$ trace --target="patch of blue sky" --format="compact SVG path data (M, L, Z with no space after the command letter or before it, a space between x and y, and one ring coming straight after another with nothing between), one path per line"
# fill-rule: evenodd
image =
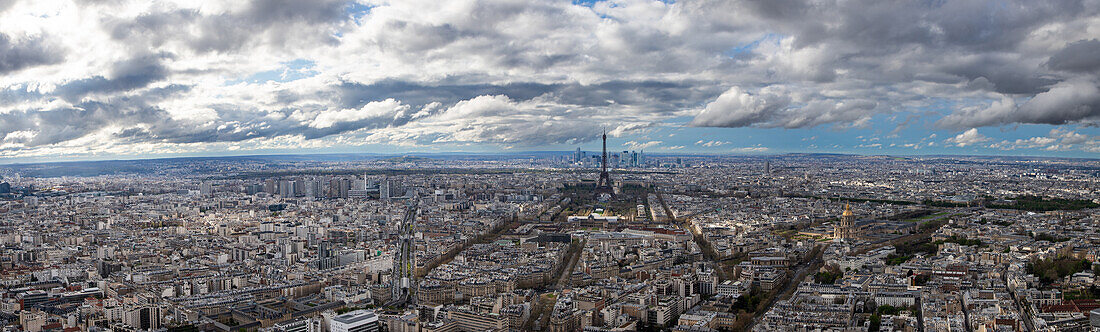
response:
M232 85L242 83L256 84L265 83L270 81L279 82L288 82L315 76L320 72L313 70L315 62L311 60L301 59L294 60L280 63L283 68L255 73L245 78L235 80L227 81L225 85Z
M373 6L363 4L356 1L352 1L346 6L344 8L345 13L349 16L355 19L358 19L364 16L368 15L373 8Z
M776 33L767 33L761 37L750 42L741 44L731 48L725 52L725 55L731 58L737 58L748 55L763 42L769 42L777 44L786 36Z
M1020 125L978 128L979 132L990 139L980 144L961 147L948 144L947 140L959 134L961 130L938 127L935 123L956 105L952 100L940 100L927 107L875 115L863 126L850 127L827 124L798 129L753 127L729 128L689 127L692 116L686 116L669 119L662 125L644 131L613 138L608 147L614 151L631 150L630 141L638 144L659 141L656 145L648 147L644 151L655 153L748 154L819 153L837 153L875 155L936 155L945 154L968 155L997 155L1087 157L1096 158L1096 154L1077 149L1060 151L1045 150L1044 147L1020 148L1005 150L989 146L1006 141L1012 142L1020 138L1047 137L1052 129L1058 128L1092 136L1100 135L1100 128L1071 125ZM565 149L570 150L580 147L587 151L599 150L599 142L594 140Z

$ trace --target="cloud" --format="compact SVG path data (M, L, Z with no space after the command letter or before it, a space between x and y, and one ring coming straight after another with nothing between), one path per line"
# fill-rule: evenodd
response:
M790 103L789 99L776 95L756 96L748 93L737 87L732 87L706 106L690 123L695 126L716 127L743 127L768 122L779 112L785 109Z
M849 126L861 126L870 120L877 103L866 100L840 100L826 99L810 100L800 103L795 103L784 93L772 93L782 91L768 90L762 95L754 95L744 91L738 87L732 87L698 113L690 124L694 126L707 127L744 127L755 126L760 127L807 128L832 123Z
M1058 83L1046 92L1040 93L1020 104L1013 98L1005 96L986 107L973 107L960 110L937 121L937 125L952 128L958 128L1027 123L1060 125L1074 123L1093 124L1100 120L1100 81L1081 79L1077 79Z
M1058 151L1079 150L1087 152L1097 152L1100 147L1100 137L1077 133L1077 132L1060 128L1054 128L1044 137L1033 137L1025 139L1006 140L996 143L990 145L990 147L1002 150L1029 149L1039 149L1051 151Z
M202 8L176 8L172 5L154 6L152 11L143 13L135 17L108 17L103 20L103 25L113 38L136 50L178 45L197 53L218 53L233 52L255 46L273 46L276 50L285 48L291 43L334 43L336 39L326 32L344 19L344 8L349 5L348 1L321 0L313 1L270 0L252 0L244 3L241 9L229 7L219 10L206 11Z
M5 74L36 66L54 64L61 62L64 58L64 51L58 47L50 44L45 37L41 36L20 40L16 40L6 34L0 33L0 74ZM4 8L4 4L0 0L0 13Z
M0 1L0 87L0 155L64 155L92 151L119 153L257 148L370 142L424 146L488 145L501 148L554 146L592 141L600 130L641 143L640 134L659 127L742 127L799 129L826 126L838 130L877 126L872 119L912 114L895 131L911 123L929 122L956 130L1023 124L1100 125L1100 73L1096 59L1099 6L1083 1L949 1L943 2L829 1L597 1L593 2L481 0L429 1L271 0L176 2L136 1ZM279 73L300 71L308 63L308 74L281 77ZM947 106L948 114L928 112ZM1073 145L1083 152L1087 141Z
M402 104L391 98L383 101L369 103L358 109L347 109L331 111L323 111L316 115L308 126L315 128L328 128L340 123L361 121L367 119L390 118L400 118L411 107Z
M100 93L126 92L146 87L155 82L163 80L168 77L168 70L163 63L164 59L171 56L160 54L162 55L142 55L123 61L114 64L109 77L99 76L71 81L60 86L53 92L69 101L77 101L89 94Z
M660 141L650 141L644 142L629 141L622 144L632 150L642 150L658 146L664 142Z
M759 153L766 152L770 150L768 147L758 146L754 146L752 147L743 147L735 148L731 149L731 152L738 153Z
M646 116L631 116L606 107L564 106L540 98L524 101L517 101L503 95L483 95L460 101L445 109L403 125L375 132L370 137L387 142L423 144L444 143L462 143L495 144L508 148L582 143L598 139L600 133L605 130L613 136L646 128L653 124Z
M953 144L959 147L973 146L991 140L990 138L979 133L976 128L972 128L951 138L946 139L944 143Z
M1100 53L1100 40L1094 39L1076 41L1069 44L1064 48L1050 57L1047 66L1053 69L1059 70L1079 72L1086 72L1100 70L1100 57L1095 56Z
M0 0L0 13L2 13L12 6L15 2L17 0Z
M708 141L700 140L694 144L699 145L705 147L717 147L723 145L729 144L732 142L726 141L720 141L712 140Z

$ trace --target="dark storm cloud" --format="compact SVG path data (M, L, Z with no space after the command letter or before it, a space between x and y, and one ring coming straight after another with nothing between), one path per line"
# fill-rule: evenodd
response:
M103 21L104 25L114 39L128 42L133 47L140 49L156 48L172 41L181 41L198 53L237 51L261 42L280 47L295 38L317 39L335 43L330 31L323 27L346 19L344 9L350 2L346 0L297 1L293 0L252 0L243 12L205 15L194 9L183 9L146 13L129 20L110 19Z
M366 128L380 128L406 124L412 117L385 114L353 121L342 122L326 128L314 128L305 123L284 116L263 118L267 111L244 109L229 105L216 107L219 118L215 121L175 120L167 111L152 104L170 94L187 92L188 86L171 86L163 89L150 89L140 95L124 98L115 98L107 102L86 100L67 107L37 110L21 110L0 114L0 138L19 143L27 147L36 147L64 142L87 136L107 127L121 128L114 136L127 142L196 143L235 142L256 138L266 138L290 135L301 135L309 140ZM8 135L25 130L35 130L34 136L17 139ZM304 108L275 110L271 113L287 115ZM322 111L322 105L313 105L313 110Z
M64 60L64 51L58 47L52 46L48 43L46 38L40 37L23 40L15 40L6 34L0 33L0 74L6 74L32 67L42 65L46 65L59 63ZM0 2L0 11L2 11L3 4Z
M65 99L71 101L79 100L88 94L126 92L137 89L143 88L154 82L161 81L168 77L169 71L162 62L170 56L161 54L140 56L114 64L109 77L98 76L72 81L58 87L55 93Z
M882 95L873 96L879 103L894 104L901 101L917 101L925 97L956 98L960 91L956 86L1013 97L1032 98L1047 95L1053 87L1060 87L1067 102L1054 104L1049 102L991 116L971 110L959 110L939 124L952 127L958 124L993 125L1016 123L1088 123L1096 121L1091 101L1100 96L1090 96L1091 89L1077 87L1081 80L1095 81L1100 62L1100 43L1095 39L1083 40L1070 44L1056 54L1043 54L1023 44L1038 33L1050 35L1049 26L1089 20L1100 13L1100 5L1094 1L1069 0L1049 1L842 1L810 2L793 0L741 2L742 8L759 18L761 27L791 38L794 51L812 50L810 59L794 60L810 64L801 74L784 79L782 67L766 72L776 85L790 85L792 78L822 82L821 88L834 90L831 99L867 98L868 92L859 82L912 87L914 83L944 84L948 87L913 92L902 90L887 99ZM747 106L717 99L693 120L693 125L726 127L765 126L799 127L819 124L823 121L848 121L888 110L865 103L848 102L847 105L863 105L850 110L837 109L818 114L810 104L827 100L808 98L788 104L759 101L776 99L760 97ZM814 121L777 121L792 116L799 118L824 116ZM1047 68L1064 72L1050 72Z
M269 24L284 24L289 21L301 21L311 23L321 23L339 19L344 15L344 8L350 4L351 0L340 0L336 1L330 0L307 1L291 0L253 0L245 16L256 23Z
M92 100L85 100L69 106L43 109L34 109L14 110L0 115L0 140L9 138L11 133L28 130L36 131L32 137L16 140L29 147L60 143L86 136L109 126L119 126L126 127L149 125L169 127L173 126L180 127L188 125L172 121L170 115L162 109L151 104L189 91L191 86L173 84L165 87L149 89L130 96L112 98L107 102Z
M990 90L1007 94L1036 94L1046 91L1048 86L1059 81L1040 74L1036 68L1025 68L1026 65L1012 59L1005 59L995 54L972 57L945 65L943 69L945 73L951 74L963 77L968 81L983 79L990 84Z
M1082 40L1071 43L1057 53L1051 56L1047 64L1051 69L1079 72L1087 72L1100 70L1100 40L1096 39Z
M23 142L26 146L37 146L48 145L67 141L86 136L108 125L124 123L145 123L166 117L163 111L154 108L142 107L128 103L105 104L100 102L89 101L76 104L71 107L65 107L43 110L16 111L0 115L0 137L6 137L11 133L24 130L33 129L37 132L34 136Z
M1029 123L1059 125L1068 124L1093 124L1100 123L1100 79L1075 79L1056 84L1048 91L1038 94L1018 105L1012 98L1006 98L987 107L974 107L961 110L940 119L937 124L944 127L955 128L968 128L1011 124L1016 123Z

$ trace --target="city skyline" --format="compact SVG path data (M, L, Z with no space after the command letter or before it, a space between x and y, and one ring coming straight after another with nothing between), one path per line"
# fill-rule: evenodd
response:
M0 332L923 332L1100 332L1100 0L0 0Z
M144 2L132 1L57 1L0 1L0 157L5 163L22 162L303 153L486 153L598 149L597 131L609 129L610 151L639 150L655 153L735 154L836 153L868 155L976 155L1094 157L1100 154L1100 65L1092 55L1100 51L1096 19L1100 6L1090 1L821 4L738 1L611 1L479 2L355 1Z

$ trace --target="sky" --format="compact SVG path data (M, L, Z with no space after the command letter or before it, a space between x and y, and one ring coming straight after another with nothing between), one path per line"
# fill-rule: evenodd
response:
M0 0L0 163L14 162L291 153L359 153L559 151L598 149L600 131L609 132L609 149L658 153L773 154L803 152L906 155L945 154L1100 157L1100 0L881 1L867 0L648 1L404 0L395 1L281 0L128 1L124 0Z

